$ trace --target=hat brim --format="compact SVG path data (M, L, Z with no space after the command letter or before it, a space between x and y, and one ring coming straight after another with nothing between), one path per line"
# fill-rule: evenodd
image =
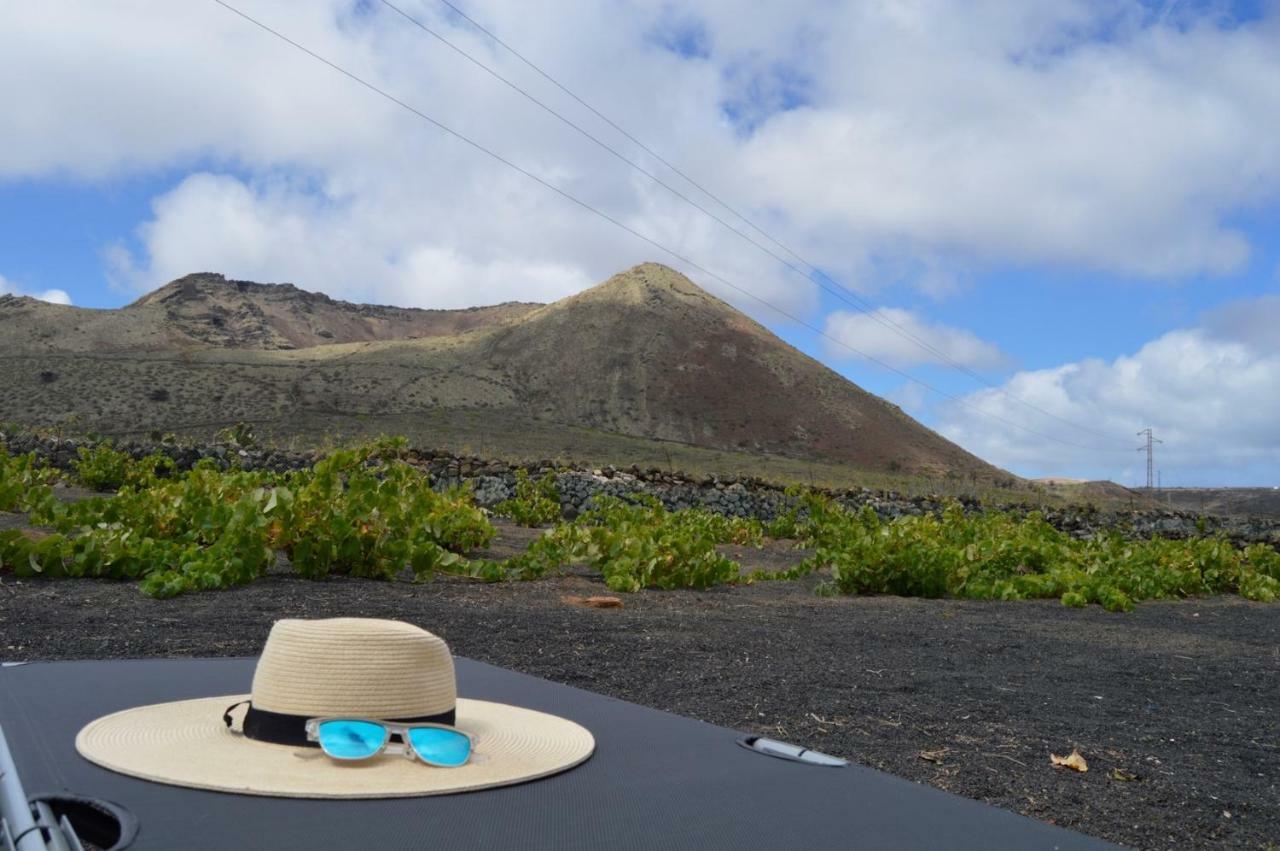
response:
M437 768L390 753L359 762L339 763L326 757L318 748L277 745L251 740L225 726L221 716L226 707L248 695L206 698L143 706L107 715L86 725L75 738L78 752L90 761L119 773L171 785L251 795L305 798L386 798L437 795L492 788L541 778L569 769L591 757L595 739L583 726L564 718L516 706L468 699L457 699L457 727L473 736L475 744L471 761L459 768Z

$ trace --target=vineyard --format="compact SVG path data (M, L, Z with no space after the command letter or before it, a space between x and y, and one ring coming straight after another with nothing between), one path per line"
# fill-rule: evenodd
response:
M182 472L163 453L135 459L106 445L80 448L73 475L43 465L34 454L12 455L0 448L0 511L26 513L31 528L0 531L0 574L137 580L144 593L158 597L239 586L263 576L282 553L298 576L312 580L334 575L424 581L444 572L485 581L536 580L582 564L598 572L611 590L625 592L821 577L820 593L999 599L1058 598L1065 606L1097 605L1125 612L1141 601L1226 593L1268 603L1280 597L1280 554L1266 543L1239 547L1222 538L1130 540L1114 532L1081 539L1056 530L1035 513L1021 516L994 511L967 513L956 503L939 514L884 519L868 507L855 512L824 495L798 489L790 492L792 508L771 522L727 517L702 508L669 511L653 497L597 497L591 508L571 520L562 519L554 476L533 480L521 472L513 495L493 510L521 525L548 528L523 552L501 561L472 557L495 536L494 525L466 488L438 490L425 473L405 460L405 440L385 438L358 449L337 450L307 469L283 473L226 469L207 459ZM746 571L722 551L723 545L758 546L767 539L788 541L810 553L794 567L778 571ZM63 475L101 494L76 503L57 499L54 486Z

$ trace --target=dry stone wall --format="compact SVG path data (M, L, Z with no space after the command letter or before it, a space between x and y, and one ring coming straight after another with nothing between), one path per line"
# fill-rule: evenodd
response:
M624 496L640 493L655 496L671 511L699 506L726 515L770 520L793 504L781 486L748 477L692 477L658 469L562 467L548 461L520 465L435 451L411 450L407 460L429 473L438 487L471 486L478 504L489 507L513 495L517 469L524 469L534 478L550 473L555 475L564 514L570 518L588 508L596 495ZM1173 510L1101 511L1089 505L1042 509L1047 521L1057 528L1084 538L1112 529L1133 537L1157 536L1180 538L1203 534L1220 534L1240 543L1265 542L1280 546L1280 519L1212 516ZM269 448L247 448L224 444L180 445L165 443L122 443L116 447L138 458L157 450L172 458L180 469L188 469L201 458L212 458L221 465L281 472L309 467L320 454ZM945 503L939 498L913 497L861 488L828 493L851 509L869 505L885 519L940 511ZM72 470L79 447L93 444L89 439L48 437L0 431L0 440L13 454L34 451L59 469ZM976 501L960 499L967 511L983 510ZM1033 510L1020 504L994 507L1019 512Z

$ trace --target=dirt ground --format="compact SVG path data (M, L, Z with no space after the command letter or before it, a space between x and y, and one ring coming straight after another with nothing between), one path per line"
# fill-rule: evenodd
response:
M538 582L486 585L449 578L421 584L336 579L313 583L279 573L243 589L159 601L146 598L130 583L81 580L19 582L6 575L0 588L0 659L13 660L256 655L273 620L285 617L367 616L406 619L440 634L461 655L729 727L773 735L1095 836L1142 848L1280 847L1280 608L1227 598L1141 604L1132 614L1067 609L1054 602L981 602L884 597L826 598L812 594L811 583L774 582L705 591L650 591L622 597L622 608L590 609L563 598L608 593L598 577L584 572ZM797 555L777 547L733 550L747 567L785 567ZM1090 768L1085 774L1051 768L1049 754L1067 755L1077 747ZM493 554L520 548L531 532L504 526Z

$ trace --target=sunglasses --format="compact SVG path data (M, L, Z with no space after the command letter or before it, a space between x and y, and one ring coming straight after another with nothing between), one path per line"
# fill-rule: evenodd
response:
M354 761L369 759L384 752L401 754L411 760L415 758L429 765L448 768L459 767L468 763L474 742L468 734L444 725L425 723L404 725L375 720L348 718L313 718L307 720L305 726L308 742L316 742L328 757L339 760ZM391 742L392 735L399 737L399 742Z

